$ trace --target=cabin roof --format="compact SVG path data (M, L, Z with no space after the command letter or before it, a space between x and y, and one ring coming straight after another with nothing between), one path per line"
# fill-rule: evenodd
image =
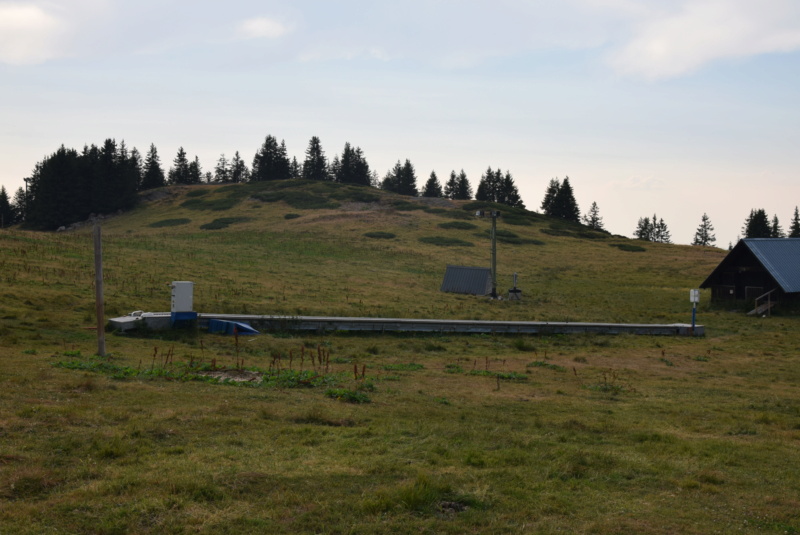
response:
M702 289L712 286L716 278L726 269L736 264L746 257L754 258L770 275L785 293L800 293L800 238L747 238L741 240L700 286Z

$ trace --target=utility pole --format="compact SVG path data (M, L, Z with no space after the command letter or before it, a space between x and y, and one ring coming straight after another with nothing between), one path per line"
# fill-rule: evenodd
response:
M96 309L97 328L98 356L105 357L106 352L105 345L104 322L104 305L102 253L101 229L100 222L96 219L94 223L94 249L95 271Z
M490 235L491 241L491 270L492 286L491 295L492 299L498 299L497 290L497 281L496 258L496 220L501 215L500 211L486 211L478 210L475 215L478 217L491 217L491 231Z

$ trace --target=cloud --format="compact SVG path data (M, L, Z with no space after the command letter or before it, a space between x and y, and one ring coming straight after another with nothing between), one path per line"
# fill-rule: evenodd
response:
M283 36L291 31L291 28L275 20L264 17L257 17L242 21L237 27L236 33L240 38L247 39L262 39L260 38L275 39Z
M0 4L0 62L16 65L34 64L65 55L60 41L68 31L68 26L60 19L38 6L27 3L4 2Z
M759 54L790 52L800 49L800 5L793 0L762 0L758 3L747 0L692 0L673 4L666 9L655 5L646 12L632 15L631 38L624 41L609 59L610 66L621 74L637 76L652 80L676 77L692 73L715 61L747 58Z
M654 177L641 177L637 176L615 181L610 184L610 189L620 189L638 191L646 191L663 190L666 186L664 180Z

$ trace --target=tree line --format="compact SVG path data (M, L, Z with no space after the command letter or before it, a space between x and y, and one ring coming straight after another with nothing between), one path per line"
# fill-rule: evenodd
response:
M415 168L409 159L398 161L382 178L371 168L361 148L345 143L342 152L328 159L317 136L311 138L300 163L295 156L290 158L284 141L268 134L248 166L237 150L230 160L222 153L211 171L204 171L197 156L190 160L183 147L179 148L166 174L155 145L151 144L143 159L137 148L128 149L124 142L108 139L100 146L85 146L81 152L61 146L52 154L36 164L30 176L24 179L27 187L18 189L12 199L4 187L0 186L0 228L19 222L30 228L50 230L89 218L93 214L105 214L132 208L136 204L139 192L171 185L187 185L207 183L236 183L299 179L317 180L379 188L403 195L492 202L525 209L511 172L490 167L482 174L474 191L465 172L452 170L443 184L434 170L420 189ZM584 225L594 230L606 231L596 201L583 216L576 201L569 177L550 179L540 208L544 215ZM796 206L788 231L784 231L776 215L770 219L764 209L752 209L741 230L745 238L800 237L800 214ZM642 240L663 243L673 243L666 221L654 215L640 218L632 236ZM704 213L691 244L702 246L715 246L716 240L709 216Z
M87 219L93 214L105 214L132 208L137 202L139 192L171 185L189 185L207 183L236 183L299 179L317 180L379 188L403 195L469 200L473 198L523 208L524 204L510 171L489 168L481 177L475 194L464 170L451 172L449 178L443 185L433 170L422 189L418 189L416 171L410 160L399 161L381 178L371 169L361 148L346 143L341 153L328 160L318 136L310 139L302 162L289 157L285 142L269 134L255 154L249 167L237 150L231 159L221 154L212 171L204 171L197 155L191 160L183 147L179 148L170 168L165 173L156 146L152 143L144 158L136 148L128 150L124 142L108 139L100 146L85 146L81 152L62 146L34 166L33 172L25 180L25 188L19 188L11 200L4 187L0 187L0 228L21 222L28 228L51 230Z

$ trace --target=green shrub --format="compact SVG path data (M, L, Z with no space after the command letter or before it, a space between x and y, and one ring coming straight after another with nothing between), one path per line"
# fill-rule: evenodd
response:
M295 219L301 217L300 214L292 213L288 213L284 215L284 219L286 220L290 220Z
M388 371L415 371L419 370L424 369L424 365L413 363L407 363L403 364L387 364L382 366L382 369Z
M570 237L575 237L576 235L575 233L567 230L550 228L543 228L539 230L545 234L553 236Z
M340 207L339 203L328 198L303 191L281 190L283 191L275 191L256 193L252 195L253 198L264 202L277 202L282 201L294 208L299 209L334 209Z
M432 237L422 237L418 240L423 243L432 245L449 247L456 246L468 247L472 247L475 245L473 243L458 239L454 238L445 237L437 236Z
M616 244L609 244L609 246L618 248L623 251L630 252L645 252L646 250L645 248L638 245L623 243L618 243Z
M246 222L251 220L251 218L243 217L228 217L226 218L219 218L209 223L200 226L201 229L206 230L218 230L226 228L233 224Z
M235 195L231 195L227 197L210 199L195 198L191 198L183 202L180 206L188 209L195 210L223 211L231 209L240 202L241 198Z
M362 392L352 390L344 388L331 388L325 391L325 396L340 401L359 404L364 403L370 403L371 401L369 397Z
M518 226L531 226L532 224L529 218L525 216L521 216L516 214L509 214L507 215L501 216L503 222L507 224Z
M376 203L380 201L380 196L374 193L369 192L367 188L363 188L351 186L340 189L341 190L330 193L329 196L334 199L341 201L359 202L366 203Z
M187 218L177 218L175 219L167 219L155 222L148 225L148 227L154 228L171 227L178 226L190 223L192 221Z
M461 210L443 210L440 212L433 212L434 209L430 209L425 212L434 213L443 217L447 217L451 219L462 220L468 220L470 221L475 219L474 213L468 213Z
M538 367L552 370L561 372L565 372L567 369L562 366L553 364L542 361L534 361L527 364L526 367Z
M462 373L465 371L464 370L460 365L456 364L446 364L444 370L447 373Z
M388 232L375 231L373 232L368 232L363 235L367 237L375 239L392 239L397 238L395 234Z
M607 239L609 236L609 234L596 231L587 230L583 231L579 231L577 234L578 237L586 239L597 240Z
M468 375L481 376L494 377L498 378L502 380L517 381L528 381L528 375L516 372L500 372L485 370L471 370Z
M444 229L450 229L469 230L477 228L477 225L464 221L450 221L448 222L441 223L437 226Z
M495 238L497 242L515 245L544 245L545 242L540 240L523 238L519 237L514 233L507 230L497 229ZM476 237L487 239L490 239L491 230L488 230L484 233L480 233L476 234Z
M199 190L195 189L197 190L192 190L186 193L186 197L193 198L200 197L206 195L209 191L204 189Z
M527 352L536 351L536 346L530 343L527 339L523 338L515 338L512 342L511 346L520 351Z

